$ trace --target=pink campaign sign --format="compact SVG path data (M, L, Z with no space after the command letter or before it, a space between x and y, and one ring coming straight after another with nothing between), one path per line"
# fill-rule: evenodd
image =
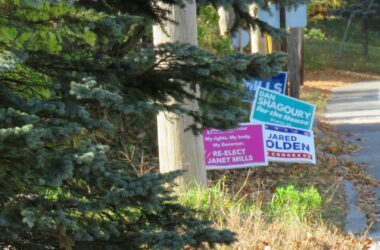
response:
M205 152L206 170L220 169L227 169L257 166L266 166L268 163L266 156L265 144L263 140L263 128L262 124L241 124L238 128L230 130L224 131L213 129L208 129L203 131L203 137Z

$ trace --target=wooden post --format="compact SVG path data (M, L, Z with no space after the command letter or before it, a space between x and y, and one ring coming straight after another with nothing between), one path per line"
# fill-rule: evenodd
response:
M286 14L285 7L281 5L279 6L280 22L280 28L282 29L286 29ZM281 51L286 52L287 50L287 42L285 39L281 44Z
M290 96L297 98L299 98L301 81L300 76L300 70L302 59L302 50L301 52L302 44L303 32L303 28L290 28L289 36L288 41L288 67L290 83Z
M282 51L281 45L282 47L282 42L274 39L272 37L272 46L273 52L278 51Z
M185 170L184 175L177 180L179 186L183 188L195 181L202 185L207 185L202 135L195 136L191 130L185 131L193 122L193 118L186 115L179 115L172 113L162 112L157 115L159 155L160 172L163 173L176 170ZM153 30L153 35L154 45L158 45L162 43L177 41L197 45L197 31L196 8L195 1L184 1L185 7L181 8L178 6L161 5L170 10L169 19L175 22L166 22L163 31L160 25L154 25ZM199 110L198 103L193 100L187 100L186 107L192 110ZM189 87L186 91L191 91ZM199 90L196 94L199 96Z

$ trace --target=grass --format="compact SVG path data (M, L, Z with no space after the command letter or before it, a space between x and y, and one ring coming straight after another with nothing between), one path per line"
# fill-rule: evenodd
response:
M286 188L285 197L283 190L276 193L281 203L276 202L276 195L274 196L271 209L275 208L277 212L269 218L267 208L260 202L262 201L259 194L241 198L237 195L231 195L224 188L223 182L219 181L216 185L205 189L198 187L191 189L187 192L180 193L179 196L181 202L197 210L200 217L212 220L217 228L227 228L235 232L237 240L232 246L219 246L218 249L366 249L372 244L372 240L367 238L358 239L352 235L343 234L339 229L328 225L316 217L314 212L304 213L301 217L296 215L298 213L284 213L280 211L287 211L289 207L302 207L302 212L308 212L304 208L309 206L310 201L305 202L299 199L294 199L295 195L302 193L307 195L308 191L312 190L312 194L311 198L317 196L314 189L303 191L296 190L294 187L290 188ZM311 214L314 219L308 219ZM315 211L313 208L309 211Z
M322 20L315 22L311 23L308 28L312 28L321 30L328 40L332 41L341 42L343 38L347 25L348 20L341 18L336 18L334 19L330 19ZM354 20L351 24L348 31L347 36L347 41L351 43L355 43L360 44L362 41L362 34L360 25L358 20ZM369 43L375 46L380 46L380 33L369 30Z
M355 72L370 72L376 74L380 74L380 68L378 64L380 57L380 32L369 31L369 56L363 58L362 51L362 34L358 20L353 21L348 33L347 39L340 56L338 58L338 54L347 24L347 20L343 19L332 19L330 20L325 20L313 23L308 26L308 31L313 30L318 32L326 39L311 38L305 39L305 49L304 53L305 68L311 70L330 68Z
M326 108L327 99L330 95L330 92L318 88L307 86L303 86L302 89L301 98L306 101L312 103L317 106L316 114L316 118L320 118L323 114L323 113Z
M346 70L356 72L368 72L380 74L380 69L379 65L380 57L380 47L372 46L369 47L369 57L362 57L362 52L361 45L356 43L346 43L343 52L339 58L336 57L340 47L340 42L329 40L323 40L309 39L305 41L304 61L305 59L305 68L313 70L318 69L322 69L328 67L342 70Z

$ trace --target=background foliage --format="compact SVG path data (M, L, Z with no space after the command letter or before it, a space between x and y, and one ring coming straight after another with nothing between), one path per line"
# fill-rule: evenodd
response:
M146 131L154 131L153 122L145 122L161 110L193 115L195 123L191 128L195 133L204 127L230 128L243 118L246 112L238 105L243 94L240 84L242 78L267 77L281 70L286 58L284 54L273 54L269 56L234 54L219 56L187 44L164 44L155 48L151 45L151 25L166 20L166 12L155 0L131 1L102 1L82 0L76 1L0 0L0 238L0 245L43 249L53 247L87 249L163 248L178 249L188 246L199 248L221 243L229 244L235 239L230 231L213 229L208 221L197 219L192 210L180 205L172 193L172 180L180 173L160 174L143 174L135 169L132 161L120 155L121 150L130 154L136 149L153 154L155 149ZM185 84L194 89L198 84L202 92L199 111L193 112L179 104L187 98L197 98L183 88ZM257 22L243 11L248 1L227 1L222 4L232 4L237 12L239 25L248 25ZM259 21L258 25L269 32L277 32ZM169 98L177 99L176 105L166 104ZM165 0L169 4L181 4L181 1ZM215 8L222 2L210 1ZM222 42L221 47L228 48Z

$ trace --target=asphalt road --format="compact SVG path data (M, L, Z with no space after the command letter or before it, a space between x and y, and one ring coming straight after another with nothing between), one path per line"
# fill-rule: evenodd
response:
M378 180L380 180L380 81L368 81L347 85L343 87L335 88L332 96L328 103L325 115L329 122L337 126L338 131L346 132L350 131L353 134L347 137L347 138L361 147L360 151L354 153L350 159L357 162L367 164L369 173L373 175ZM357 230L364 219L361 214L356 211L352 211L347 220L348 231L352 227L353 231ZM377 223L369 235L380 241L380 223ZM373 189L378 197L378 211L380 211L380 188ZM348 191L348 196L356 196L352 192ZM351 199L351 203L356 201ZM351 204L352 207L357 204Z

